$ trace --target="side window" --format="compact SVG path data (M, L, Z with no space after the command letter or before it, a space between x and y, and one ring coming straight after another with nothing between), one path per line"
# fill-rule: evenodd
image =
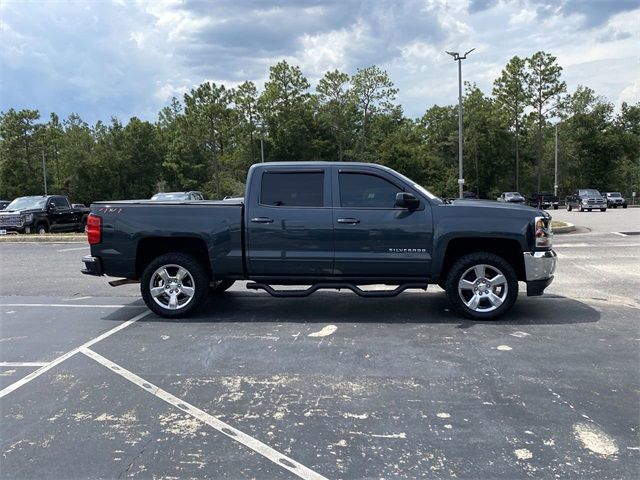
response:
M323 190L324 190L324 172L295 172L289 173L265 172L262 177L260 203L264 205L274 206L305 207L320 207L324 206Z
M57 209L66 209L70 208L67 199L66 199L62 197L56 197L52 198L50 203L56 206Z
M402 190L383 178L374 175L355 173L339 173L340 200L341 207L383 208L394 208L397 194Z

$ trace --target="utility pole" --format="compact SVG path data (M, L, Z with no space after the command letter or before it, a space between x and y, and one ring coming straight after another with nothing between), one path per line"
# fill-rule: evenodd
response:
M554 160L554 196L558 196L558 125L556 122L555 129L555 139Z
M458 62L459 99L459 110L458 114L459 118L458 120L459 128L459 177L458 181L459 187L459 199L463 198L464 181L463 172L463 128L462 105L462 78L461 61L467 58L467 55L476 49L474 48L466 52L462 56L457 52L452 52L446 51L446 53L452 56L454 60Z
M48 195L47 188L46 166L45 161L45 157L44 150L42 150L42 167L43 173L44 189L44 193L46 197Z
M264 163L264 154L263 141L262 134L260 139L261 153L261 162Z

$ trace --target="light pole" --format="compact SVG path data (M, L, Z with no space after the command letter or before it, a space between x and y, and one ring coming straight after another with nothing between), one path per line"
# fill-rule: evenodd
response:
M458 62L459 97L459 117L458 121L459 125L459 177L458 181L459 187L459 198L463 199L463 188L464 184L463 169L463 130L462 107L462 84L461 61L467 58L468 54L475 50L474 48L466 52L462 56L457 52L452 52L446 51L446 53L452 56L454 60Z
M558 196L558 125L556 122L555 129L555 137L554 158L554 196Z
M42 151L42 166L43 174L44 188L45 196L47 196L48 195L47 188L46 165L45 162L45 154L43 149Z

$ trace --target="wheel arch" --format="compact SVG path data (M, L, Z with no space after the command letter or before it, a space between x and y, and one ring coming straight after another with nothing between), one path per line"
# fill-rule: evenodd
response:
M209 254L206 243L202 238L194 237L147 237L139 240L136 251L136 277L140 278L147 265L156 258L163 254L175 252L189 255L193 257L201 263L210 281L213 277L211 267Z
M445 280L449 271L456 260L469 253L488 252L499 256L503 258L512 266L515 271L519 281L526 281L526 273L521 244L516 239L500 238L481 238L466 237L451 239L447 244L439 277L440 282Z

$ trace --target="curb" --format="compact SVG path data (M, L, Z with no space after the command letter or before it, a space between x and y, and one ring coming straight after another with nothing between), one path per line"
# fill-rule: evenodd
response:
M0 236L0 243L86 243L88 238L84 235L31 235L11 234L9 235L4 235Z
M556 227L552 227L554 235L555 234L562 234L572 232L576 230L576 228L574 224L567 222L557 222L559 223L563 223L564 225Z

